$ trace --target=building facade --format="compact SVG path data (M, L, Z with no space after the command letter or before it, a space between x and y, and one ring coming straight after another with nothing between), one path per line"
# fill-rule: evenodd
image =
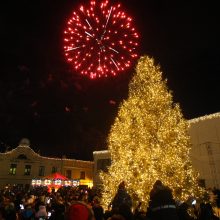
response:
M108 150L105 150L101 151L95 151L93 152L94 164L94 172L93 183L95 187L99 187L101 185L101 181L99 175L100 171L107 171L109 165L110 166L111 165L110 152Z
M200 174L200 178L205 186L208 188L210 187L220 188L220 113L216 113L214 114L208 115L190 120L189 123L190 124L189 131L190 136L192 145L191 153L191 157L193 166Z
M80 185L91 187L93 186L93 172L94 162L90 161L85 161L63 158L57 158L45 157L40 155L32 150L30 146L29 140L23 139L20 143L18 147L10 151L4 153L0 153L0 188L1 188L9 184L12 185L19 185L23 187L29 187L31 183L32 179L39 179L54 173L58 172L70 179L76 179L80 181Z
M211 188L215 187L219 189L220 187L220 113L213 114L189 120L189 133L192 146L190 153L191 160L193 165L194 169L199 172L200 176L199 177L202 185L207 188ZM102 183L99 178L99 174L101 170L106 171L111 162L110 157L110 153L107 149L103 151L97 151L93 152L94 162L94 186L98 186Z

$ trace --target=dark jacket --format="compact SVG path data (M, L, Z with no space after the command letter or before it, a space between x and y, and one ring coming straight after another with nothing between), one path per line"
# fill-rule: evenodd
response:
M120 209L118 208L122 205L127 205L130 209L132 206L132 201L131 197L127 192L125 189L118 189L118 190L114 198L113 199L112 204L112 208L113 210L118 209Z
M153 220L179 220L176 207L175 201L173 198L172 192L171 189L161 184L162 185L156 186L154 186L154 187L150 193L150 199L149 206L147 212L147 217L148 217Z
M132 204L132 200L130 195L128 193L124 187L119 187L119 188L112 202L112 213L114 214L118 214L122 215L125 219L126 220L133 220L133 215L131 211Z

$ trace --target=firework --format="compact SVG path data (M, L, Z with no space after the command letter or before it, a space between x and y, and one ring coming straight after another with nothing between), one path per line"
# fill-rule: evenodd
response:
M132 22L132 18L128 16L125 12L121 10L121 5L119 4L110 6L108 0L101 2L91 1L88 6L81 5L78 9L72 13L72 15L68 21L64 33L64 51L66 59L76 71L93 79L95 78L106 77L111 75L114 76L119 73L124 71L129 68L137 57L138 38L139 38L138 34L135 29Z

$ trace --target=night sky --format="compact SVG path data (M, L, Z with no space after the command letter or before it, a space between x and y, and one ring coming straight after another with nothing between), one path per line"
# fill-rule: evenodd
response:
M25 137L29 139L34 150L45 156L56 156L68 155L66 157L87 160L92 160L92 151L106 149L106 138L117 113L119 104L127 97L128 84L135 67L122 74L113 78L90 80L75 73L65 61L63 51L63 33L66 22L74 9L87 1L61 0L20 0L1 3L0 23L1 35L1 45L0 86L0 151L4 152L6 148L11 149L17 146L21 138ZM128 14L132 16L140 36L140 43L139 54L154 57L156 62L160 65L168 84L169 89L173 91L174 101L180 103L184 117L190 119L220 111L220 54L219 33L220 15L216 0L203 3L198 1L121 0L122 7ZM119 1L109 0L114 3Z

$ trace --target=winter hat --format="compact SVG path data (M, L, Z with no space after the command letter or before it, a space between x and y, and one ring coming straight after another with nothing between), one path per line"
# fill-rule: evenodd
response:
M89 209L89 207L85 204L81 202L79 202L72 204L69 208L69 209L67 213L67 220L92 220L92 218L93 214L91 209Z
M156 183L155 181L154 186L162 186L162 181L160 180L156 180Z

